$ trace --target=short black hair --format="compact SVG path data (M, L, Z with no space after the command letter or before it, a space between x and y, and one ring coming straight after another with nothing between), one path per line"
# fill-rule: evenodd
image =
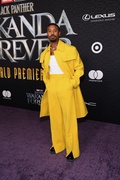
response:
M57 27L59 32L60 32L60 27L55 23L52 23L48 24L47 28L52 25L56 26Z

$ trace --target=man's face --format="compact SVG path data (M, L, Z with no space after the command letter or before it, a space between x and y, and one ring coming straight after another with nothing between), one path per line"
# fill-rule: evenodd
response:
M47 30L47 34L48 38L50 41L50 42L54 42L58 41L60 34L60 32L57 26L53 25L49 25L51 26L48 26Z

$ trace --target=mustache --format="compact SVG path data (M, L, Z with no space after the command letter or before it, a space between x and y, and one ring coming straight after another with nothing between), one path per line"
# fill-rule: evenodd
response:
M50 38L53 37L57 37L55 35L51 35Z

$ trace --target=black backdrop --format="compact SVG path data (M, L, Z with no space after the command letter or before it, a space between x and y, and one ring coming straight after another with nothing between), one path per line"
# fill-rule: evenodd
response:
M44 91L44 84L42 80L42 74L39 62L39 55L46 46L48 42L46 34L46 27L51 21L59 24L62 32L61 37L65 42L70 43L76 46L80 54L85 66L85 74L81 81L81 87L85 101L87 105L89 113L88 118L94 120L115 123L119 123L120 92L119 94L120 85L119 81L120 73L119 69L120 65L120 24L120 0L105 0L107 1L93 0L89 1L85 0L63 1L49 1L45 0L43 1L35 0L37 1L17 0L8 0L8 3L1 0L0 15L0 104L10 106L35 110L39 111L39 107L42 95Z

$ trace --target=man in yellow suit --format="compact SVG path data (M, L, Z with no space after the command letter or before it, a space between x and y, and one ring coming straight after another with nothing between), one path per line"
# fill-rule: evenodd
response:
M40 117L46 116L50 116L51 137L52 141L52 145L49 151L53 153L58 153L66 149L66 157L68 161L72 161L76 158L80 156L80 149L79 144L78 131L77 118L85 117L88 112L81 92L80 87L80 78L84 73L84 66L79 54L77 50L74 46L66 44L59 39L60 35L60 27L56 24L52 23L47 26L47 35L50 42L48 47L41 53L40 58L40 62L42 66L43 70L43 80L46 86L46 89L42 98L41 105L40 113Z

